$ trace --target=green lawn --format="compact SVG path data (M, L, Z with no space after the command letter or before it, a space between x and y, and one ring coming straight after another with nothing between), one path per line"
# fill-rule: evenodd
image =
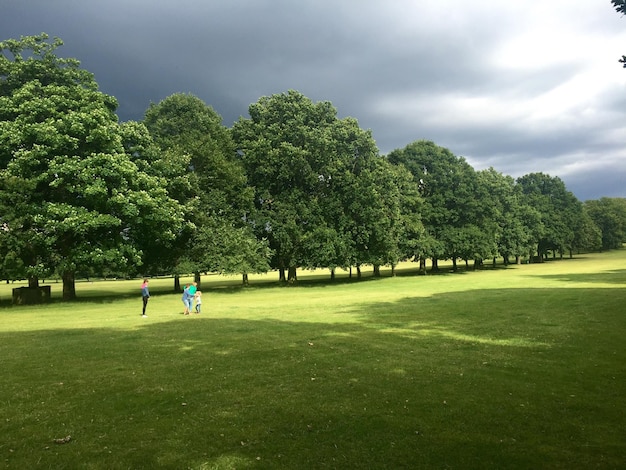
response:
M397 277L372 278L369 272L358 282L342 273L334 283L324 274L301 273L298 286L283 287L274 282L277 275L251 277L251 288L240 288L238 278L203 277L203 315L183 317L180 294L172 294L173 279L152 279L148 318L141 318L140 280L77 283L79 301L31 307L10 307L11 285L0 285L0 358L0 468L103 469L275 469L393 469L408 468L563 469L624 468L626 455L626 250L543 263L452 274L417 276L405 265ZM54 299L60 296L61 284L51 283ZM53 441L68 436L72 439L59 445Z

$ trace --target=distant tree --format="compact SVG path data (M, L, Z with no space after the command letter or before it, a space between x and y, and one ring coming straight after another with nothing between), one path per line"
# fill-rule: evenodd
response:
M503 257L505 265L509 263L509 257L514 256L517 263L533 249L533 226L537 226L540 222L540 216L538 212L524 202L521 190L512 177L497 172L492 168L486 169L477 173L487 194L482 194L481 199L492 208L486 211L489 215L490 223L494 223L494 233L497 246L497 253Z
M144 122L156 144L164 153L162 176L176 176L170 191L186 209L193 230L182 233L176 250L171 253L176 258L174 272L182 274L185 269L192 269L199 283L201 272L228 272L232 269L243 274L239 269L248 270L234 260L240 259L240 253L224 251L225 247L236 248L230 241L242 239L241 247L259 245L247 252L249 256L255 255L266 256L265 242L256 240L247 220L253 205L253 191L248 185L243 167L236 157L235 151L228 129L222 125L222 118L209 106L193 95L177 93L150 107L146 110ZM264 258L250 261L254 273L267 263ZM241 238L245 235L251 238L246 241Z
M582 205L572 193L566 189L565 185L561 179L541 173L531 173L518 178L517 182L520 186L528 204L539 212L541 217L541 232L538 236L536 251L540 259L546 258L548 252L552 251L554 257L558 251L562 255L567 249L571 252L574 245L576 228L582 216Z
M204 227L198 234L196 240L200 246L212 246L216 247L211 251L212 258L208 260L209 264L209 271L221 274L242 274L242 284L249 285L249 274L267 273L270 269L269 261L272 254L267 239L258 240L249 225L230 227L226 230L221 227Z
M134 273L141 262L141 246L146 237L165 246L179 230L182 219L180 207L170 198L158 180L139 170L124 151L115 109L116 99L100 92L92 74L80 68L78 60L57 58L55 51L63 43L58 38L50 42L45 34L0 42L0 204L2 208L0 244L10 248L4 260L5 269L10 266L29 276L31 285L36 286L40 275L55 271L63 278L63 299L75 298L75 275L82 270Z
M331 268L355 261L362 255L359 246L363 239L358 237L352 216L354 212L347 202L360 197L360 168L370 168L372 160L378 158L378 152L370 132L361 130L354 118L338 119L335 108L328 102L315 103L297 91L291 90L285 93L264 97L249 106L250 119L240 118L232 128L233 136L251 185L255 188L255 210L251 218L259 238L267 238L273 251L272 267L278 269L282 280L295 281L298 267L326 267ZM360 206L359 211L366 212L369 206Z
M389 226L386 230L389 248L385 257L380 264L391 266L393 275L395 267L399 262L408 260L419 261L424 234L424 228L421 217L423 201L419 193L419 187L408 169L402 165L394 165L386 159L381 164L381 172L388 177L377 177L378 184L384 197L384 201L382 217L390 219Z
M582 214L576 226L574 240L572 250L575 250L579 252L590 252L600 250L602 247L602 231L590 215L586 203L583 206Z
M403 165L411 172L423 200L421 207L421 217L425 230L423 237L424 256L432 259L433 269L438 270L438 259L451 259L455 270L457 259L480 258L493 255L495 248L495 237L490 243L489 236L484 232L486 219L477 193L479 189L478 180L472 167L462 158L456 156L446 148L441 147L430 141L421 140L411 143L404 148L392 151L388 156L390 162Z
M394 276L397 264L402 261L414 258L423 229L420 217L421 199L412 176L405 167L392 164L386 159L372 159L366 169L361 164L354 180L355 184L354 191L346 193L344 201L350 223L347 232L354 241L354 259L352 265L356 265L358 275L362 264L373 264L375 277L380 275L380 266L390 266Z
M586 211L597 226L601 233L601 245L602 249L607 250L621 248L626 241L626 198L612 198L604 197L598 200L589 200L584 203Z

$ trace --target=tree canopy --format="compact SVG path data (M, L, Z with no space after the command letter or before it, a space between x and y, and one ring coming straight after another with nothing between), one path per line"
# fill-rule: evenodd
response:
M491 169L476 171L465 159L430 141L420 140L381 156L370 131L361 129L356 118L340 118L329 101L315 102L295 90L261 98L228 130L217 112L194 95L177 93L147 108L143 122L118 123L116 99L99 91L95 78L75 60L56 56L62 41L43 34L0 42L0 269L5 279L29 279L30 286L37 286L40 278L55 276L62 278L64 299L75 298L75 276L163 274L216 273L246 275L276 269L282 280L296 281L298 268L315 269L358 268L364 265L395 267L401 261L416 260L423 269L428 258L437 270L439 260L473 260L476 267L488 258L544 258L583 249L618 249L626 240L626 211L623 199L602 199L581 204L559 178L536 172L514 179ZM624 2L613 2L623 10Z
M284 270L288 271L287 280L295 280L297 267L313 268L320 267L333 268L388 261L392 247L389 241L393 234L388 228L393 219L387 211L391 202L389 193L377 189L384 178L379 178L386 170L370 132L360 129L354 118L338 119L336 109L327 101L315 103L301 93L291 90L285 93L264 97L249 107L250 119L241 118L233 127L233 138L250 182L255 191L255 212L250 216L258 236L267 237L274 252L272 267L278 269L284 279Z
M147 238L164 245L174 239L182 221L182 211L178 204L170 198L158 179L140 171L124 151L115 109L117 104L115 99L98 91L93 75L79 68L78 60L57 58L54 51L63 43L57 39L48 43L48 35L38 36L0 42L0 173L0 204L2 208L3 240L5 264L25 275L36 285L38 277L55 271L62 277L64 298L75 298L74 280L76 273L87 275L92 271L131 272L142 263L142 246Z
M222 119L216 111L194 95L178 93L168 97L159 103L151 105L146 112L144 122L156 144L166 156L168 163L163 174L171 181L170 192L186 209L191 230L182 234L178 241L176 250L170 252L171 260L171 272L182 273L191 269L200 281L200 272L239 273L245 275L268 270L267 242L262 239L257 240L247 219L253 207L253 192L249 185L241 162L237 159L229 130L222 125ZM242 247L248 247L246 260L238 253L231 252L232 240L239 240Z

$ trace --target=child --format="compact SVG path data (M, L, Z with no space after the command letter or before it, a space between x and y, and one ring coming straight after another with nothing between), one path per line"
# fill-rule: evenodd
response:
M195 294L195 312L196 314L200 314L201 312L202 296L202 292L198 290Z

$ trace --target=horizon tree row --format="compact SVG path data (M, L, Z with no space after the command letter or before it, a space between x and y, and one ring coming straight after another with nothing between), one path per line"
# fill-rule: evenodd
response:
M241 118L229 129L223 126L221 116L194 95L178 93L148 107L142 122L118 122L116 99L99 91L93 75L79 67L79 61L55 56L62 41L42 35L0 42L0 271L5 280L29 278L29 286L37 287L40 279L57 276L63 280L63 299L75 299L75 277L172 274L178 291L180 275L194 273L199 283L202 273L241 274L245 283L249 274L277 270L281 280L295 282L298 269L342 268L359 271L363 265L395 267L400 261L415 260L423 271L429 258L435 271L439 260L473 260L476 267L501 255L508 264L510 257L543 259L549 254L618 247L626 240L626 200L605 198L581 204L559 178L535 172L515 180L492 169L475 171L464 159L430 141L417 141L381 156L370 131L361 130L355 118L340 119L330 101L314 102L295 90L262 98L249 106L249 118Z

